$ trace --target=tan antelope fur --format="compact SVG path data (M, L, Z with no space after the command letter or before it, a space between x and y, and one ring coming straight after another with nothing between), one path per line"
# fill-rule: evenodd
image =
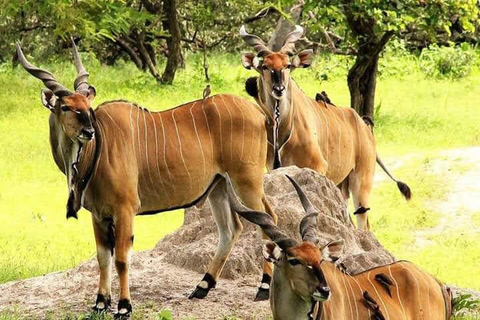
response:
M274 169L283 166L295 165L299 167L308 167L324 175L337 184L346 198L352 193L357 219L357 227L362 230L369 229L367 214L376 161L397 184L404 196L409 199L411 194L408 186L402 182L395 179L387 170L376 153L375 141L372 130L352 108L343 108L322 102L318 102L304 94L295 82L291 79L290 74L295 68L307 68L312 62L313 50L304 50L294 55L295 43L303 34L303 29L297 25L295 30L287 35L284 45L279 52L272 52L259 37L247 33L243 26L240 31L240 36L257 51L257 55L249 53L242 55L242 63L246 69L254 69L261 75L257 78L250 78L246 83L247 92L253 96L266 113L269 119L268 136L269 143L268 154L268 166Z
M128 101L113 101L102 103L95 111L89 106L96 94L94 88L88 85L88 75L83 66L74 43L75 66L79 72L72 92L57 82L51 73L31 65L26 59L18 44L17 51L21 64L29 73L43 81L48 90L42 90L42 102L50 111L50 139L53 156L58 167L67 176L69 189L67 217L75 217L82 206L91 212L96 242L100 276L97 300L94 308L98 313L109 309L111 298L111 265L113 256L120 283L120 291L117 318L126 318L131 314L131 309L128 273L130 261L129 257L134 238L134 215L151 214L203 203L208 197L219 232L219 245L207 272L189 298L203 298L214 287L229 254L242 229L242 225L238 217L230 208L225 190L224 174L228 173L242 201L258 211L266 210L276 219L265 198L263 188L263 173L267 154L266 119L261 110L254 104L237 96L222 94L191 102L163 112L152 112ZM264 263L264 274L271 274L272 264Z
M285 235L274 223L268 214L260 213L241 204L229 183L227 188L231 207L241 216L253 223L259 225L272 240L266 243L263 251L266 259L274 262L274 270L270 293L270 303L274 320L446 320L450 319L452 312L452 297L450 289L439 281L410 262L402 261L369 270L353 276L342 271L333 263L342 255L344 240L331 241L322 250L318 246L319 240L316 235L318 211L314 208L302 190L293 179L287 176L296 189L306 213L300 224L301 244Z

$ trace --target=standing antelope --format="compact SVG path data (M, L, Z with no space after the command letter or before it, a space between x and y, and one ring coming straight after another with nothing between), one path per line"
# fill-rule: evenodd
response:
M247 92L253 96L268 116L269 120L268 138L269 142L268 155L268 166L273 169L283 166L295 165L310 168L326 176L339 186L346 200L352 192L357 220L357 228L364 230L369 229L367 214L376 161L396 184L408 201L412 193L406 184L395 179L384 166L376 152L374 136L371 129L352 108L340 108L324 102L320 103L304 94L290 76L290 72L299 67L305 68L311 66L313 50L304 50L294 55L295 43L303 34L303 29L299 26L285 38L284 46L277 52L272 52L258 36L248 34L242 25L240 35L258 54L247 53L242 55L242 64L246 69L255 69L261 76L257 78L250 78L246 83Z
M409 262L403 261L372 269L353 276L339 270L334 263L343 253L344 240L330 242L321 250L317 247L319 240L316 235L318 211L314 208L302 190L293 179L287 176L296 190L306 213L300 224L301 244L285 235L275 224L269 215L249 208L239 202L231 185L227 183L228 198L235 212L252 223L259 225L272 241L265 244L263 252L266 259L275 264L270 293L270 303L274 320L386 320L449 320L452 313L452 298L450 289L433 277Z
M116 318L127 318L132 310L129 288L129 254L134 241L133 218L137 215L152 214L203 203L208 197L219 232L219 245L207 272L189 298L204 298L215 285L218 277L233 246L242 230L242 225L236 214L230 210L222 174L229 174L242 201L257 210L266 210L276 219L264 196L263 175L267 150L265 118L256 106L244 99L230 95L218 95L188 103L163 112L152 112L127 101L116 101L104 102L94 111L90 105L96 94L95 88L88 84L88 74L84 68L74 43L74 58L78 75L74 83L75 92L69 90L58 82L51 73L30 64L17 43L17 53L22 66L31 74L42 81L49 90L41 90L42 104L51 111L49 120L51 149L57 166L67 176L69 195L67 207L67 217L75 217L82 206L91 212L94 230L100 274L99 287L94 310L101 312L109 309L111 301L111 266L113 253L120 284L120 294ZM272 265L264 262L264 274L272 274Z

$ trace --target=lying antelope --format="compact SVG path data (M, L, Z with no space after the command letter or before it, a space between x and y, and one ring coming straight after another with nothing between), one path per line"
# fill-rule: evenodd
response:
M263 172L267 154L265 118L255 105L242 98L230 95L218 95L185 104L163 112L153 112L126 101L103 102L95 111L91 107L91 101L95 98L96 90L88 84L88 74L83 66L74 43L74 58L78 75L74 83L75 91L71 91L59 83L51 73L30 64L17 43L17 53L22 66L31 74L42 81L49 90L41 90L42 104L51 111L49 120L51 149L58 168L67 176L69 195L67 207L67 217L75 217L82 206L91 212L95 236L100 275L98 293L94 310L100 312L109 309L111 301L111 262L114 253L116 269L119 277L120 289L117 318L127 318L132 310L129 287L129 254L134 241L133 222L134 215L144 215L202 204L208 197L219 232L219 245L207 272L189 298L204 298L215 284L228 256L242 229L241 221L230 209L221 175L225 173L229 174L242 201L257 210L266 210L276 219L264 196L263 185ZM271 264L264 263L264 274L271 274Z
M452 313L452 297L449 289L432 276L426 273L410 262L403 261L380 267L352 276L342 271L333 263L342 255L344 240L330 242L321 250L318 246L319 240L316 235L318 211L314 208L302 190L293 179L287 176L296 190L306 213L300 224L301 244L285 235L275 224L268 214L258 212L245 206L239 202L231 185L227 183L227 190L231 206L239 215L260 227L273 240L266 243L263 250L265 259L275 264L270 293L270 303L274 320L371 320L397 319L408 320L449 320Z
M255 69L261 76L247 80L246 85L247 92L254 97L269 118L268 143L268 164L270 168L293 165L310 168L326 176L339 186L346 200L352 192L358 229L369 229L367 214L376 161L396 184L407 200L412 194L407 184L395 179L384 166L376 152L374 136L371 129L352 108L340 108L324 102L318 102L304 94L289 75L296 68L305 68L311 66L313 50L303 50L294 55L295 43L303 34L303 29L299 26L285 38L284 46L277 52L272 52L258 36L248 34L242 25L240 35L258 54L247 53L242 55L242 65L248 69Z

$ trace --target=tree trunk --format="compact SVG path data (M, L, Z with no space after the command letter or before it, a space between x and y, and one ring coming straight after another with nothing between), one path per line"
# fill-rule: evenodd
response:
M370 37L363 37L364 41L360 41L355 63L349 71L347 79L351 98L351 107L355 109L360 116L370 116L373 120L374 110L374 102L376 86L376 80L378 69L379 56L386 44L393 35L393 31L386 31L380 39L370 35Z
M355 64L349 71L347 79L351 98L351 107L355 109L360 116L370 116L373 120L374 110L374 102L376 86L376 81L378 66L379 55L378 54L372 57L368 55L360 55L360 52L357 56ZM363 65L367 64L370 61L367 68L363 68Z
M164 29L169 31L170 36L167 40L167 45L169 53L166 66L161 80L161 83L172 84L175 76L176 71L178 67L181 62L181 36L177 10L178 0L165 0L163 6L164 16L166 19L163 23Z

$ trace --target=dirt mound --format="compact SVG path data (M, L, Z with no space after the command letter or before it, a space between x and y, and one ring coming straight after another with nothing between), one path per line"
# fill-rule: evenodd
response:
M207 205L201 210L187 210L184 226L174 233L164 238L153 250L135 253L132 257L131 275L130 280L133 304L137 311L143 304L148 310L166 308L172 310L175 319L181 319L186 317L200 319L222 319L226 316L235 315L244 319L265 319L270 313L268 302L254 303L253 299L261 274L261 253L260 236L253 225L244 220L244 231L234 249L222 274L223 279L218 282L217 286L206 299L191 301L186 298L201 278L214 254L217 244L217 230ZM346 256L339 262L344 264L350 272L355 273L380 265L390 263L395 259L382 247L371 233L357 231L352 224L339 190L330 181L311 170L290 167L280 169L265 176L265 188L268 199L279 218L279 225L289 236L299 238L299 223L304 213L298 198L290 182L286 179L285 174L289 174L303 187L308 197L320 212L318 219L319 234L323 245L331 240L342 238L346 240ZM17 309L26 315L31 315L36 319L44 319L48 310L79 312L86 312L93 303L98 277L96 261L91 260L71 270L49 274L44 276L0 285L0 311ZM114 303L116 303L118 283L116 278L113 283Z
M293 178L302 186L310 200L320 213L318 217L318 233L322 246L330 241L342 238L346 241L346 251L344 257L337 262L344 265L350 273L355 274L382 265L389 264L395 261L394 257L387 251L383 247L370 232L364 232L356 230L347 211L340 192L330 180L309 169L300 169L296 167L288 167L279 169L267 175L265 181L265 191L269 202L278 216L278 225L290 236L299 240L299 224L303 216L304 212L297 195L292 185L285 176L287 174ZM201 209L191 208L186 211L184 226L158 243L153 252L164 257L164 261L180 267L201 273L205 272L218 244L216 227L208 203ZM261 254L260 237L254 226L242 218L244 229L227 262L221 276L228 279L238 279L247 276L261 276Z

